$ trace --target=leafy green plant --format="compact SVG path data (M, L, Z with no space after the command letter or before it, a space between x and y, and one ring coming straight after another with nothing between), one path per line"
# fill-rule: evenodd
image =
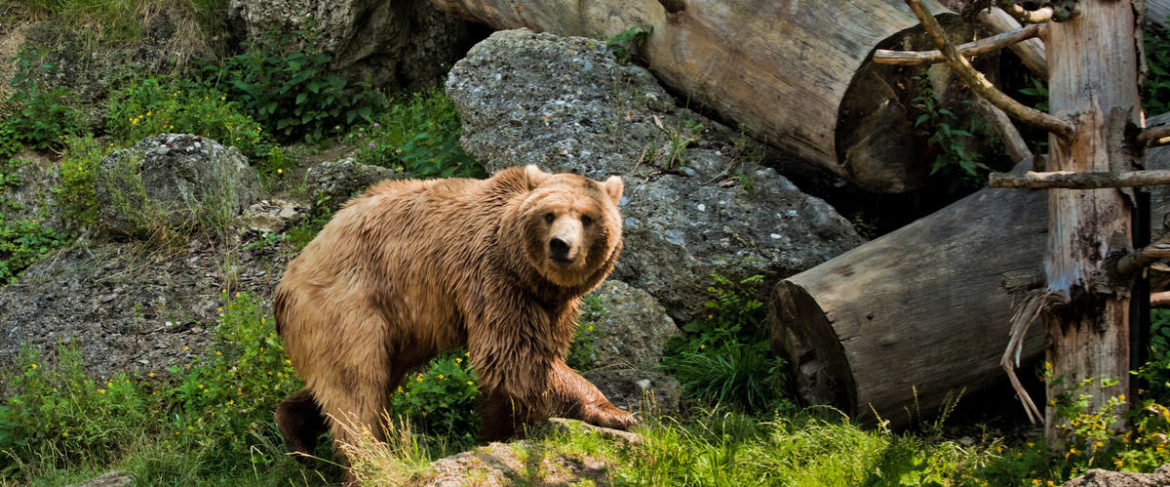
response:
M458 113L451 102L439 88L423 92L417 92L396 101L390 109L376 121L351 132L348 139L360 148L355 159L361 163L402 170L419 177L485 177L486 173L478 163L462 150L460 143L462 123Z
M1020 93L1032 100L1032 106L1038 110L1047 112L1049 108L1048 101L1048 91L1046 83L1042 80L1036 77L1029 77L1031 82L1031 86L1019 90Z
M0 212L0 285L13 283L17 282L19 273L29 266L45 253L66 243L67 239L62 235L50 229L46 228L36 221L19 220L15 221L6 221L3 212Z
M1163 32L1155 31L1155 29L1145 29L1144 48L1149 69L1145 81L1141 87L1143 108L1150 114L1160 114L1170 111L1170 41Z
M60 186L54 189L57 200L67 216L66 220L82 227L93 223L97 214L97 205L95 179L98 166L106 152L92 135L80 136L71 135L66 138L65 147L60 170L61 181Z
M283 399L304 386L295 374L284 350L282 341L276 333L273 320L259 301L244 292L230 296L224 292L221 297L224 302L216 330L216 342L208 360L196 360L184 367L172 366L169 372L178 377L177 385L165 392L164 400L175 409L170 424L177 445L198 446L209 449L208 454L215 457L206 461L210 467L218 463L229 465L247 457L253 462L268 463L272 458L250 454L251 444L259 440L279 444L281 440L273 424L272 413Z
M631 27L611 37L606 43L607 47L617 61L622 64L627 64L634 58L640 56L641 50L649 36L653 31L653 26L646 24Z
M232 92L232 97L241 101L246 109L269 130L286 141L307 137L316 138L338 132L343 124L347 126L357 121L372 122L377 110L385 105L385 97L364 83L352 84L326 71L332 56L316 51L315 36L308 31L296 31L291 35L268 39L264 42L252 44L245 53L239 54L227 60L222 67L209 67L206 71L212 81L224 83Z
M781 399L783 360L771 355L767 339L767 330L764 324L763 303L756 297L764 277L757 275L736 282L719 275L712 275L716 285L707 288L713 299L704 303L709 312L706 318L689 323L682 328L687 334L667 342L667 353L663 360L663 367L678 379L686 392L702 400L731 405L750 411L761 411L773 406Z
M980 154L968 151L968 143L979 129L980 120L972 115L967 128L959 128L960 121L954 112L944 107L939 106L931 89L928 75L924 74L915 78L915 82L920 87L918 96L913 99L914 103L922 108L922 112L915 121L914 126L923 128L931 134L926 143L938 151L932 164L930 174L944 173L952 181L965 181L969 184L979 186L990 168L982 162Z
M226 145L236 146L248 158L262 158L270 153L272 144L261 125L243 111L240 106L221 91L192 82L168 80L163 78L130 76L122 87L112 92L107 103L107 129L111 135L126 144L132 144L146 137L164 133L188 133L207 137Z
M477 380L474 371L470 367L469 353L461 350L434 358L425 371L406 377L392 397L392 415L406 418L414 425L429 433L450 436L460 437L469 443L478 427L478 416L474 408L478 394Z
M11 119L0 120L0 163L3 163L20 152L23 147L20 141L19 135Z
M566 360L567 365L578 370L585 368L594 362L597 356L596 341L600 332L599 328L605 317L606 311L602 306L599 298L594 295L588 295L584 299L577 329Z
M95 457L98 461L110 460L110 453L144 432L147 416L153 405L136 381L124 374L118 374L104 381L97 381L84 374L82 355L75 346L59 345L51 365L30 348L22 348L16 361L17 369L6 380L8 389L15 392L0 407L0 450L25 461L48 452L55 452L62 466L83 456ZM0 468L0 476L6 472Z
M680 167L684 161L690 144L698 140L698 135L703 129L703 125L689 120L685 121L682 126L672 129L665 126L656 116L654 126L668 138L663 148L655 148L650 151L653 156L660 159L660 163L663 169L671 170Z
M39 69L50 72L56 69L54 65L39 61L38 51L31 49L24 49L18 57L18 69L12 80L13 91L8 101L17 106L17 112L8 122L17 139L22 142L38 149L45 149L59 147L64 136L74 129L78 115L69 103L69 91L62 87L46 87L31 75L34 64L39 64Z

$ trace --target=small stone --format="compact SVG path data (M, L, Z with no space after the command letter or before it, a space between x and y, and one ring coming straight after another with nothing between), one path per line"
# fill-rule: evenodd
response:
M108 303L116 299L117 295L116 293L112 293L103 296L100 298L100 302L104 304L104 303Z

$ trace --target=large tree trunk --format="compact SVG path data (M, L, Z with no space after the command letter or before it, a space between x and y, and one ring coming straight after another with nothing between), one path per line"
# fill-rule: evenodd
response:
M644 24L653 27L643 52L651 70L664 82L726 118L744 123L757 137L873 191L898 192L921 187L925 180L927 163L919 151L906 112L908 77L915 70L873 65L867 60L876 47L913 47L907 31L918 28L916 18L900 0L846 0L824 4L768 0L599 0L590 1L430 0L443 10L502 29L523 27L564 35L590 36L605 39L631 27ZM933 0L927 4L937 15L946 11Z
M1132 201L1118 189L1083 190L1053 189L1049 196L1049 239L1046 260L1048 289L1064 303L1045 312L1045 327L1050 340L1046 360L1053 365L1049 384L1048 398L1060 400L1063 394L1091 393L1090 406L1095 411L1113 396L1129 393L1129 296L1132 286L1129 277L1111 272L1112 259L1132 250L1130 221ZM1053 115L1074 122L1077 131L1069 141L1050 135L1051 156L1048 168L1052 171L1125 171L1141 166L1141 152L1133 153L1124 143L1127 127L1139 127L1141 111L1137 82L1135 22L1132 1L1090 0L1079 2L1080 15L1066 21L1049 24L1048 43L1049 101ZM1061 423L1050 400L1046 415L1046 436L1052 444L1059 445ZM1105 387L1100 383L1078 392L1079 383L1117 379L1116 386Z
M1006 378L999 362L1008 342L1013 303L1020 300L1025 289L1043 285L1044 273L1042 262L1046 232L1047 195L1041 191L1006 189L984 189L909 225L779 283L769 304L774 350L788 358L800 397L806 402L831 404L850 414L864 416L872 411L898 425L906 420L915 399L922 410L932 409L963 388L975 390ZM1040 358L1045 346L1038 325L1024 342L1024 360Z

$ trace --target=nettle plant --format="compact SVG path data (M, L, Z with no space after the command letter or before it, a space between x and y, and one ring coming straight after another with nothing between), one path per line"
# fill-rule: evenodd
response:
M316 51L315 35L308 30L300 30L284 36L269 35L263 42L253 43L246 52L230 58L221 66L214 66L204 69L210 81L224 86L231 91L230 97L241 101L244 107L263 125L283 140L290 141L305 138L314 139L340 131L342 127L358 122L372 123L375 115L386 103L385 97L365 83L353 84L327 71L332 56Z

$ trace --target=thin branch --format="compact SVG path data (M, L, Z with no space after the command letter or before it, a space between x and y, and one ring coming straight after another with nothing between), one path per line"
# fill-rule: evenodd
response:
M1170 258L1170 243L1162 241L1134 251L1118 260L1116 267L1118 275L1127 275L1147 266L1155 260Z
M1035 75L1045 80L1048 78L1046 47L1042 39L1047 36L1047 24L1038 24L1044 26L1036 39L1029 39L1010 46L1011 50L1020 58L1024 65L1030 69ZM980 11L977 18L993 32L1000 33L1007 32L1022 28L1020 23L1008 13L997 7Z
M1160 308L1158 309L1170 308L1170 291L1164 291L1162 292L1152 293L1150 297L1150 304L1151 308Z
M1054 12L1053 7L1044 7L1034 10L1028 10L1010 0L998 1L997 4L1020 22L1032 24L1046 22L1052 19Z
M989 175L989 188L1018 188L1041 189L1061 188L1070 189L1094 189L1170 185L1170 170L1143 170L1120 173L1106 172L1071 172L1067 171L1049 172L1028 172L1022 175L1006 173L993 173Z
M1163 145L1170 142L1167 138L1170 137L1170 125L1161 125L1163 126L1149 127L1142 131L1137 137L1138 143L1142 145L1150 146Z
M919 19L929 36L945 57L949 66L956 72L972 90L1017 120L1033 125L1053 133L1062 138L1069 139L1074 135L1075 129L1071 123L1022 104L995 88L987 78L973 68L967 59L960 55L946 38L942 28L934 17L928 13L920 0L904 0Z
M1018 163L1033 156L1025 141L1006 113L999 109L983 98L976 98L975 107L981 117L991 125L992 129L1001 139L1014 163Z
M965 56L972 56L1005 48L1022 41L1037 37L1042 29L1042 24L1034 24L1022 28L1002 33L957 46L955 48L959 53ZM873 62L880 64L903 65L918 65L945 62L943 54L939 50L927 51L899 51L879 49L873 54Z
M1023 302L1016 306L1011 321L1012 325L1008 344L1001 358L1001 366L1005 371L1023 406L1030 422L1044 424L1044 416L1023 387L1015 372L1015 368L1019 366L1020 357L1028 331L1032 324L1049 304L1059 301L1058 297L1049 290L1043 289L1028 292Z

